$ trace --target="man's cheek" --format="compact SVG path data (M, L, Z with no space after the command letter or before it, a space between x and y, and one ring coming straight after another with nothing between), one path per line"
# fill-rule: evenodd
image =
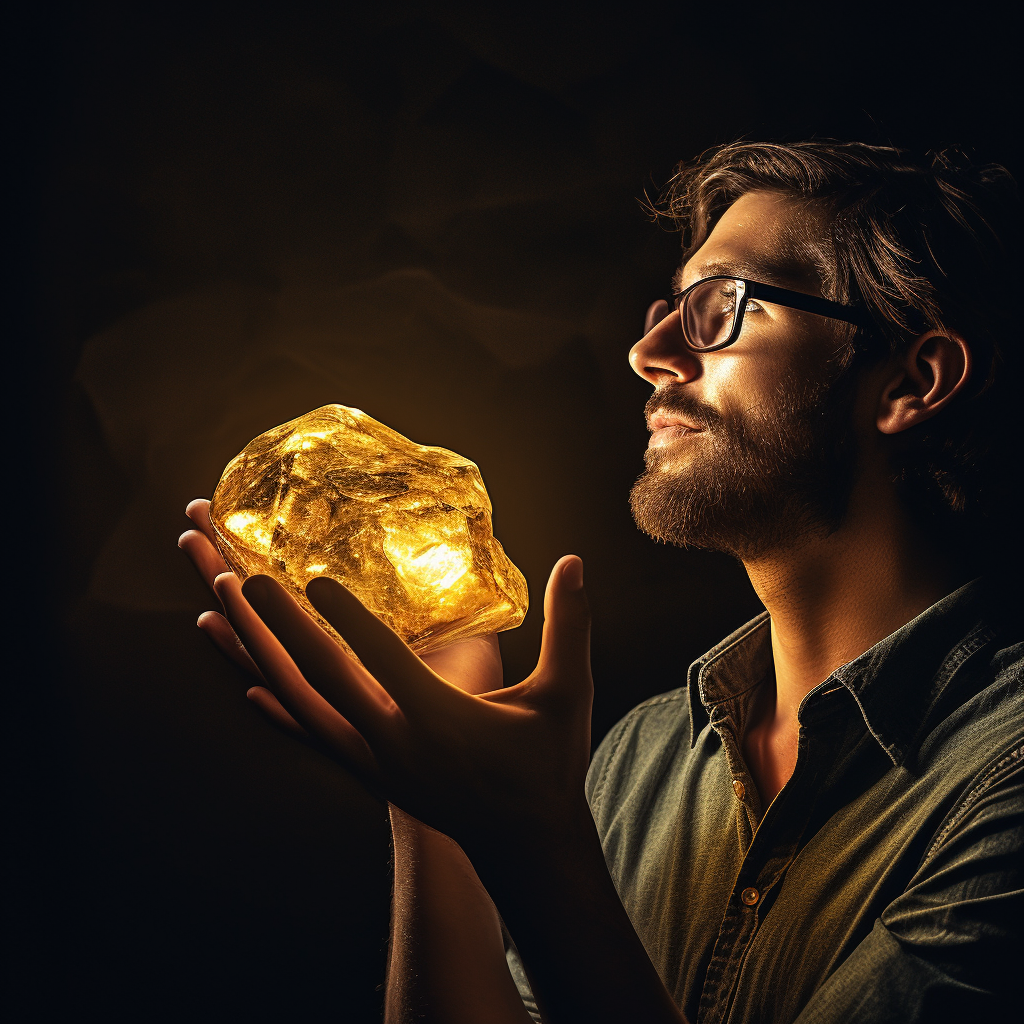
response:
M701 401L727 420L743 416L748 409L760 407L782 378L779 363L764 360L757 364L747 352L732 356L735 347L709 354L704 361L703 386Z

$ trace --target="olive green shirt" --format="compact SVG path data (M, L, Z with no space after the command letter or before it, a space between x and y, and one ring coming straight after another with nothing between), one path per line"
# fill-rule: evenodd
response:
M1006 1018L1020 968L1024 872L1024 707L1022 679L1024 656L1019 599L982 577L950 595L820 683L800 704L798 754L793 776L768 808L764 808L740 750L745 720L756 687L774 684L769 616L763 613L691 665L685 686L643 702L611 730L593 758L586 791L616 888L656 968L690 1022L904 1022ZM513 946L508 959L528 1007L539 1019Z

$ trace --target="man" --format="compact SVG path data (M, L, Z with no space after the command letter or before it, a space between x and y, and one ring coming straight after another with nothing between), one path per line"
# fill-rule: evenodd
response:
M987 564L1001 548L999 486L1020 433L1006 399L1019 355L1008 175L943 157L917 164L894 150L813 141L799 145L731 144L678 171L666 209L683 228L685 256L669 302L655 302L630 362L653 386L647 468L631 495L637 523L657 539L726 551L741 559L767 611L691 665L685 686L641 704L606 736L589 768L589 620L579 558L560 559L548 583L541 659L529 679L502 691L494 639L459 645L420 660L334 580L313 580L307 595L362 659L356 665L266 576L238 584L211 547L206 502L188 508L201 527L180 540L222 600L227 618L208 612L199 621L222 648L264 681L249 694L279 724L324 746L391 802L396 874L386 1019L500 1022L557 1021L912 1021L1004 1012L1020 948L1024 732L1020 605ZM700 594L680 594L680 615Z

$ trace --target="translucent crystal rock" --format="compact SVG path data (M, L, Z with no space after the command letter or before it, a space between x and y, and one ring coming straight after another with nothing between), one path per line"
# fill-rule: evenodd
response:
M528 605L527 583L492 534L491 504L476 464L443 448L419 446L355 408L328 404L258 436L226 466L214 494L210 510L219 549L232 570L241 578L267 573L284 585L319 623L347 647L305 599L305 585L321 574L339 580L421 654L457 641L515 627L523 621Z

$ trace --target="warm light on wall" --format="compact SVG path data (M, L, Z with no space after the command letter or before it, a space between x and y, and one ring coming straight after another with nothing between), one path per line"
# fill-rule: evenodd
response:
M526 582L492 534L491 505L476 464L445 449L418 445L356 409L329 404L260 435L228 464L212 498L211 515L222 555L240 579L263 572L277 579L335 636L306 600L304 589L310 579L322 574L341 581L420 653L461 640L515 627L523 621L528 603Z

